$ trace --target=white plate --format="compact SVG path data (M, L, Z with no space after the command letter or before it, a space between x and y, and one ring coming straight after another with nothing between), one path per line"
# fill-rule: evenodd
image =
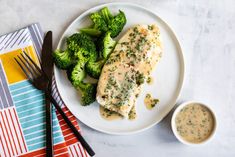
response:
M65 45L65 38L78 31L79 29L90 25L89 13L95 12L106 6L114 13L117 13L119 9L125 12L127 19L127 23L124 29L117 39L119 39L127 29L137 24L151 24L156 23L160 28L161 34L162 36L164 49L163 56L156 68L152 74L154 78L154 85L149 85L145 84L137 101L137 119L133 121L127 120L107 121L102 118L99 113L99 105L97 102L85 107L80 105L80 97L67 78L65 72L60 70L56 66L54 70L57 86L61 96L67 106L74 115L82 122L88 126L99 131L105 132L105 133L121 135L139 132L151 127L162 120L174 106L178 97L182 86L184 75L184 63L182 51L179 43L175 35L169 26L159 17L154 13L140 6L128 3L110 3L95 7L86 11L73 21L63 34L57 48L59 49L63 49ZM144 97L148 93L152 93L153 96L160 99L160 103L151 111L147 109L144 104Z

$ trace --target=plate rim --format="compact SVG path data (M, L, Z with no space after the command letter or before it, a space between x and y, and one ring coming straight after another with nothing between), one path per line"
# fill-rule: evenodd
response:
M78 16L70 23L69 24L63 32L57 44L56 49L58 49L61 45L63 38L61 37L65 36L65 34L76 22L80 17L81 19L93 10L97 10L99 8L106 7L104 6L120 5L129 6L139 8L145 11L150 13L159 19L163 24L167 26L169 30L172 34L175 39L176 44L180 58L180 68L181 72L180 77L178 84L178 86L176 89L176 94L174 99L174 105L166 111L165 116L155 121L151 124L147 126L140 129L124 132L119 132L107 131L107 130L94 127L91 125L84 122L75 116L74 111L70 111L76 118L77 119L84 124L89 127L100 132L113 135L127 135L139 133L144 131L152 127L162 121L169 113L174 107L177 101L181 94L184 83L185 77L185 65L184 54L179 40L177 37L176 33L172 27L164 20L153 11L146 8L137 4L128 2L112 2L110 3L106 3L98 5L95 6L88 9ZM58 68L54 65L53 72L54 70L54 75L57 91L58 89L58 94L63 102L64 102L63 98L60 93L60 91L58 87L58 83L57 79L58 79L55 74ZM69 109L68 105L65 106Z

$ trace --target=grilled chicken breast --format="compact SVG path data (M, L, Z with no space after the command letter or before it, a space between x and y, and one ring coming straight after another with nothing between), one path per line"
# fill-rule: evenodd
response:
M156 25L137 25L136 27L130 28L124 36L120 39L115 48L113 52L103 67L102 72L99 79L96 98L99 104L105 108L118 113L125 117L128 117L128 114L132 108L135 103L137 96L140 92L141 86L145 78L149 76L152 70L161 57L162 55L162 48L159 29Z

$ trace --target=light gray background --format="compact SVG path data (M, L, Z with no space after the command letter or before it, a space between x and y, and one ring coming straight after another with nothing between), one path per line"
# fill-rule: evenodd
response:
M80 123L83 134L94 149L98 157L120 157L175 156L184 157L193 156L197 157L210 156L216 157L221 156L225 157L230 156L235 156L235 0L142 0L136 0L132 2L142 5L155 12L167 22L175 31L182 45L185 57L186 67L185 83L180 97L178 102L189 100L198 100L208 103L217 112L218 126L215 138L209 143L203 146L197 147L190 147L180 144L173 135L170 126L171 113L159 124L142 133L128 136L114 136L101 133L91 129ZM40 22L44 31L53 30L54 34L54 48L60 37L67 26L78 16L84 11L97 5L113 1L95 0L0 0L0 33L1 35L35 22Z

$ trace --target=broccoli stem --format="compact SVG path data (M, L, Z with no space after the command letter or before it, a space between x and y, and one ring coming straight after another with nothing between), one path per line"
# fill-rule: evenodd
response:
M84 33L91 36L97 37L101 35L101 31L97 30L99 29L91 28L83 28L79 30L81 31L80 32Z

